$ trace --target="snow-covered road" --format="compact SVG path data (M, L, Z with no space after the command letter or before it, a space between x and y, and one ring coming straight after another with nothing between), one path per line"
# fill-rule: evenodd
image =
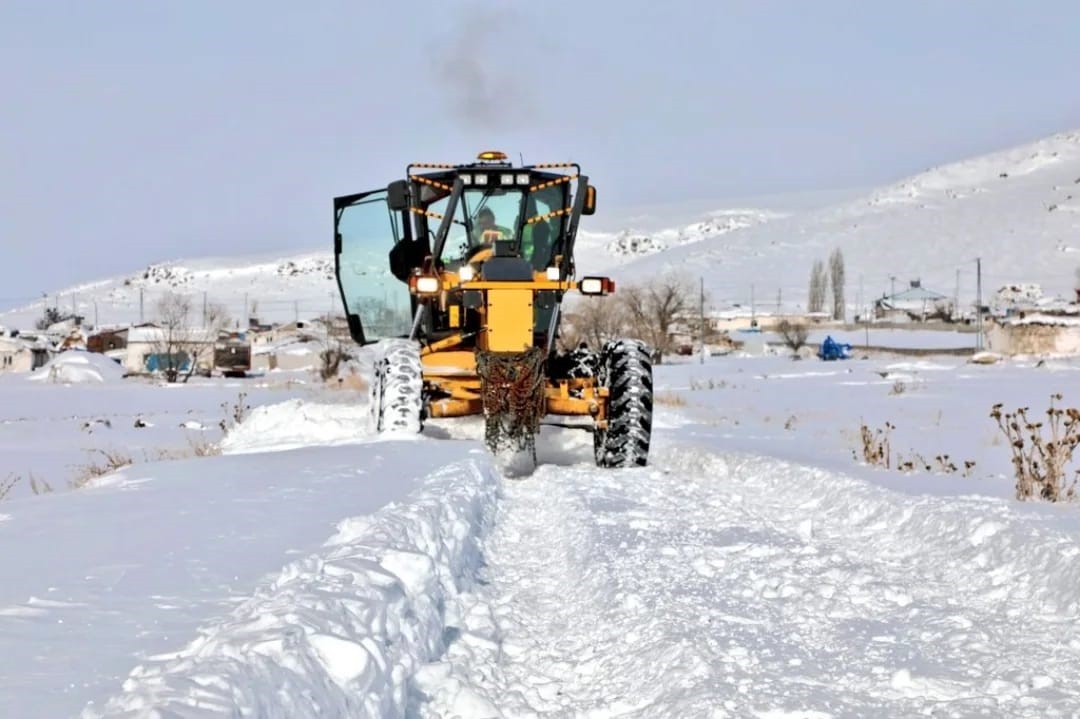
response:
M1009 502L993 499L950 500L900 494L845 477L760 458L725 458L698 447L669 447L655 459L659 468L610 473L583 466L545 466L527 481L508 482L486 550L480 590L462 597L462 617L444 661L424 668L416 684L431 700L417 708L423 717L540 716L730 717L1076 716L1080 702L1074 671L1080 660L1080 634L1076 625L1080 584L1080 545L1073 539L1016 514Z

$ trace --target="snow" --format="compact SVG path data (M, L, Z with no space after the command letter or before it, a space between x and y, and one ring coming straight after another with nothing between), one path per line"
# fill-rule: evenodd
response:
M80 383L105 383L122 381L126 373L123 366L100 354L71 350L60 354L25 378L31 381L67 384Z
M249 418L221 441L221 449L228 454L238 454L283 451L313 444L332 445L358 442L368 434L368 406L353 403L325 404L295 398L284 402L255 408Z
M221 442L225 455L138 463L74 491L4 501L0 540L19 550L0 555L0 632L6 637L0 703L17 716L477 716L1056 716L1080 710L1071 674L1080 653L1080 522L1068 506L1022 505L1010 498L1008 449L993 441L990 400L1031 404L1066 386L1077 363L972 365L957 357L833 362L732 356L657 367L658 411L651 467L602 472L591 465L591 438L584 432L544 427L536 471L512 474L481 448L482 420L434 421L416 438L387 440L368 434L363 394L253 388L256 406ZM852 462L852 429L893 421L893 450L976 460L974 475L885 471ZM235 392L237 382L168 389L151 385L58 387L47 400L96 402L103 391L146 404L153 397L204 405ZM898 378L911 388L898 396L889 392ZM175 427L161 411L147 415Z

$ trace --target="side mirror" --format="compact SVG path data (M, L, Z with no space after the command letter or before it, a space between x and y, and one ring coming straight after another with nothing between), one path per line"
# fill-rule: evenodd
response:
M590 184L585 189L585 203L581 213L584 215L593 215L596 211L596 188Z
M389 208L394 211L403 211L408 209L410 205L409 198L409 191L408 182L404 180L399 180L390 183L387 188L387 203Z

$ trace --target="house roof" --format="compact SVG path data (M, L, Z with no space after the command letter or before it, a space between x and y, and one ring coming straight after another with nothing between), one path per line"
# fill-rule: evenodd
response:
M0 351L14 352L25 351L31 351L35 345L20 338L4 337L0 337Z
M948 299L947 296L923 287L919 281L914 280L908 288L898 293L880 298L876 303L879 307L890 309L907 310L911 309L921 310L926 306L939 301Z
M147 343L159 343L165 340L166 334L164 329L156 327L132 327L128 334L128 344ZM174 334L177 341L186 342L212 343L217 340L217 331L200 328L175 329Z

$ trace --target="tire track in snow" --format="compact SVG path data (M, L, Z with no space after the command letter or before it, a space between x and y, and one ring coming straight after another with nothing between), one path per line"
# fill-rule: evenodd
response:
M1071 676L1080 656L1080 545L1001 500L916 497L894 493L862 481L765 458L728 458L691 448L660 451L649 469L609 472L587 467L542 467L527 481L507 482L495 529L485 546L487 587L463 598L456 636L442 662L423 668L415 685L429 700L413 708L419 716L711 716L719 717L1012 716L1077 716L1080 698Z

